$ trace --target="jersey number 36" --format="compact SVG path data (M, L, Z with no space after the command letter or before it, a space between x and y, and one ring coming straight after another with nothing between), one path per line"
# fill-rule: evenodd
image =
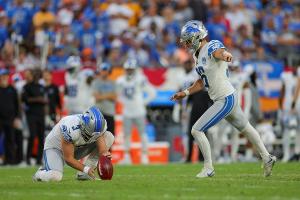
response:
M209 88L209 86L207 78L205 74L204 75L204 70L202 66L201 67L197 67L196 70L200 77L206 88Z

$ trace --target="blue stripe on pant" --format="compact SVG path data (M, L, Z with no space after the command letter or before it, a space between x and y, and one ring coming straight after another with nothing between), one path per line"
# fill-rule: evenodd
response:
M204 132L212 126L219 122L221 120L225 117L230 113L234 106L234 96L233 94L226 97L225 96L225 101L224 105L220 111L200 129L200 131Z
M45 167L46 171L47 171L51 170L47 161L46 151L43 152L44 154Z

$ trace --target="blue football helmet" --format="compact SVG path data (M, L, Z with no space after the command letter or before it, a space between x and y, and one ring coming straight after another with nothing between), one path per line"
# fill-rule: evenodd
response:
M183 25L183 26L181 29L181 33L180 42L187 42L190 44L190 48L187 48L185 51L191 55L195 53L199 48L201 44L204 39L208 34L208 32L202 22L197 20L192 20Z
M80 128L81 132L89 138L93 137L96 133L97 134L101 136L106 131L107 127L107 123L103 115L97 108L91 107L86 110L85 110L80 119Z

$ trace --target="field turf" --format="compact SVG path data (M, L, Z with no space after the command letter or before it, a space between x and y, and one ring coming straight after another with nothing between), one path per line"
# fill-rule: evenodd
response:
M145 200L150 199L157 200L161 199L170 200L223 199L233 199L238 200L245 199L249 199L300 200L300 163L289 163L285 164L277 162L274 168L272 177L266 178L263 177L264 169L261 169L261 163L253 163L249 164L243 163L214 165L216 172L215 177L200 180L195 178L202 168L204 164L181 164L159 165L137 166L114 166L114 175L112 181L76 181L76 171L68 167L64 168L64 175L62 182L32 182L32 176L39 167L31 168L0 168L0 200L21 199L40 200L49 199L53 200L80 199L119 200L126 199L135 200L140 199Z

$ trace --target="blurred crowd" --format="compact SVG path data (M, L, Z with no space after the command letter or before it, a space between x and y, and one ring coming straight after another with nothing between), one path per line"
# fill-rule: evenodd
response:
M67 57L71 55L80 55L85 67L95 67L97 62L108 62L113 67L122 65L127 58L137 59L139 66L148 67L168 67L179 66L191 57L184 51L184 47L179 43L180 29L185 22L193 19L202 21L207 27L209 40L220 40L234 57L245 63L251 61L277 59L282 60L286 66L292 66L292 60L297 58L300 48L300 20L299 1L295 0L222 0L176 0L152 1L140 0L136 1L130 0L37 0L1 0L0 5L0 45L1 51L0 68L5 67L13 71L22 71L27 68L34 69L38 68L57 69L64 69Z

